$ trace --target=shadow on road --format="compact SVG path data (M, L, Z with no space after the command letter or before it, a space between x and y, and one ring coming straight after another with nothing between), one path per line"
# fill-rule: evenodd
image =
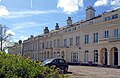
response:
M72 72L68 72L70 71L67 72L63 74L72 74Z

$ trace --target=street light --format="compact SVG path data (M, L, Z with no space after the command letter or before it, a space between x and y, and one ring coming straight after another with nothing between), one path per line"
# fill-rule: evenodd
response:
M20 54L23 55L22 48L22 40L19 40L20 48Z

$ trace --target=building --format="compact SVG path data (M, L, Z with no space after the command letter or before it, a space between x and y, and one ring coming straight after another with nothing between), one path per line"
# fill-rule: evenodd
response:
M15 54L16 55L21 54L22 56L22 41L20 39L18 43L14 43L14 45L13 46L8 48L8 53L11 54Z
M66 62L73 63L78 63L89 64L89 63L101 65L120 66L120 8L118 9L107 12L102 13L101 15L95 16L95 11L93 7L89 6L86 10L86 20L82 20L75 23L72 23L72 21L71 17L68 17L67 21L66 19L67 25L63 27L59 27L58 23L56 23L55 30L49 31L49 27L45 27L43 36L41 35L34 37L32 36L23 42L23 55L28 56L26 57L31 57L31 59L38 60L42 61L49 58L59 57L63 58L68 61Z

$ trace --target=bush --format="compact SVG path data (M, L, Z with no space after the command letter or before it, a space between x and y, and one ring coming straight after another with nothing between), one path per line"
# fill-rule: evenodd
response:
M50 67L45 67L41 65L41 62L37 61L35 62L29 59L30 58L25 58L20 55L15 55L7 54L3 52L0 52L0 78L63 78L62 75L59 74L58 71L53 71L55 70L48 68Z

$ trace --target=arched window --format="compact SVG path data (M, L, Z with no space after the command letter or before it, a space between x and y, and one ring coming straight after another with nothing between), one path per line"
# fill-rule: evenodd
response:
M98 63L98 50L94 50L94 63Z
M71 55L71 62L76 63L78 62L78 52L72 52Z
M89 55L89 51L87 49L84 54L84 62L88 62Z

